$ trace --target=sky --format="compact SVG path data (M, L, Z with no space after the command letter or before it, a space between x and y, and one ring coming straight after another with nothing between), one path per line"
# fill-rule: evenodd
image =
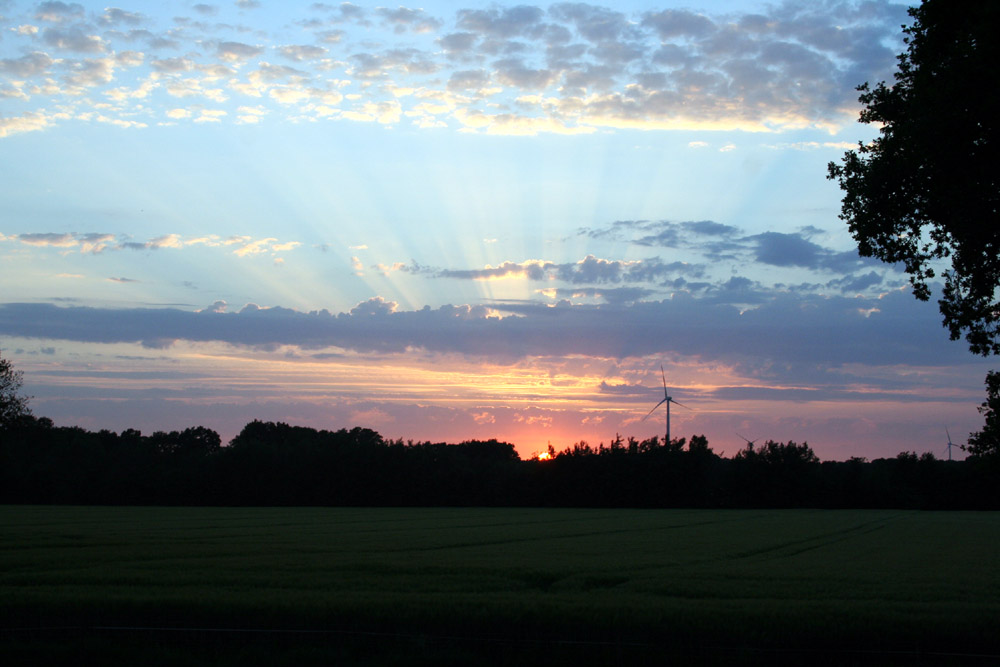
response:
M935 303L914 300L902 268L861 257L839 213L841 193L825 166L878 132L858 122L857 84L892 79L908 6L884 1L488 4L450 0L414 5L252 1L99 3L0 1L0 353L22 371L34 414L90 429L169 431L202 424L231 439L252 418L332 429L364 426L392 439L446 441L496 438L514 443L523 458L546 448L664 434L664 410L647 415L670 387L672 437L706 434L713 449L730 457L750 439L808 442L822 459L877 458L912 450L946 456L947 431L957 444L982 425L983 379L990 364L947 336Z

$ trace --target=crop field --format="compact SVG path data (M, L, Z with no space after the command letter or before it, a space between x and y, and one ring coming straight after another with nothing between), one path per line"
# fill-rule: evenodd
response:
M463 664L472 656L489 657L491 664L523 664L569 656L578 663L652 663L665 655L710 656L709 662L757 655L762 661L799 652L874 664L934 659L957 662L1000 659L1000 514L877 511L627 510L430 508L179 508L0 506L0 653L32 662L39 657L77 659L81 651L95 651L113 662L142 656L146 663L237 664L267 655L270 663L350 663Z

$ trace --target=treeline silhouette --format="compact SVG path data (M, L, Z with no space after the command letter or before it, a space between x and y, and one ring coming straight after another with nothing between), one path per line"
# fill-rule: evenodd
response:
M490 440L454 444L392 441L365 427L330 431L253 420L225 447L217 433L204 427L145 435L136 430L91 432L78 427L56 427L46 418L27 417L0 432L0 503L87 504L416 506L517 506L759 508L811 507L828 508L1000 509L1000 462L994 457L974 457L958 463L905 452L892 459L820 461L807 444L768 442L761 446L749 445L730 459L715 454L704 436L676 440L620 438L595 448L581 442L558 453L550 447L547 460L520 460L512 444Z

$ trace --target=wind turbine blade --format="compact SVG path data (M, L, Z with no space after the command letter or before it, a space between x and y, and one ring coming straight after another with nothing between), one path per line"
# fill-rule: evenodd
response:
M948 430L946 426L946 434L948 438L948 443L950 447L952 444L950 437L950 432L949 434Z
M670 397L669 401L681 407L685 407L685 409L687 409L691 410L692 409L687 406L683 404L682 404L675 400L671 398Z
M662 399L652 410L651 408L650 412L645 415L641 421L643 421L651 415L652 415L655 410L661 405L667 401L667 399Z
M665 381L665 375L664 370L662 364L661 365L661 377L663 384L665 399L665 401L669 399L668 395L667 388Z

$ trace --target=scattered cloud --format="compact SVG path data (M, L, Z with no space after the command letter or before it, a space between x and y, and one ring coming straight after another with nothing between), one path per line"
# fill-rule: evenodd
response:
M279 242L277 238L271 237L256 239L246 236L224 238L214 235L195 237L187 237L174 233L167 234L144 241L137 241L127 236L121 236L105 233L37 232L26 233L0 238L0 241L12 241L38 248L78 249L81 253L100 254L107 250L149 250L172 249L176 250L194 247L226 248L236 256L243 257L267 253L272 254L294 250L302 244L297 241Z
M858 81L890 79L907 7L889 3L838 3L819 6L787 2L751 13L722 15L673 9L632 13L584 3L459 9L451 15L402 6L366 8L347 2L336 4L313 3L302 17L288 16L305 31L295 43L275 43L264 25L255 26L259 1L237 0L243 26L220 21L226 9L202 2L169 23L151 15L112 6L90 14L78 3L44 2L6 35L0 72L21 78L2 95L22 101L16 116L0 119L0 137L52 125L45 111L72 95L70 118L99 112L113 122L129 121L138 108L126 102L144 85L142 111L178 120L168 97L196 96L231 105L193 118L197 122L254 123L267 112L291 118L327 118L394 125L408 120L417 128L448 127L465 132L528 136L544 133L578 134L618 128L736 130L772 133L805 128L832 130L854 120L857 106L854 87ZM842 142L806 141L771 145L798 150L845 147ZM101 108L81 91L92 88L117 100L113 108ZM236 113L249 97L261 99L261 114ZM117 64L132 71L127 78L114 70L114 59L126 51L137 55ZM272 55L295 65L295 70L263 61ZM350 37L359 26L370 34L364 43ZM403 89L423 92L423 96L394 96ZM690 141L691 148L707 148L708 141ZM30 125L28 120L42 117L50 122ZM429 95L449 101L429 104ZM716 150L736 150L731 141Z

